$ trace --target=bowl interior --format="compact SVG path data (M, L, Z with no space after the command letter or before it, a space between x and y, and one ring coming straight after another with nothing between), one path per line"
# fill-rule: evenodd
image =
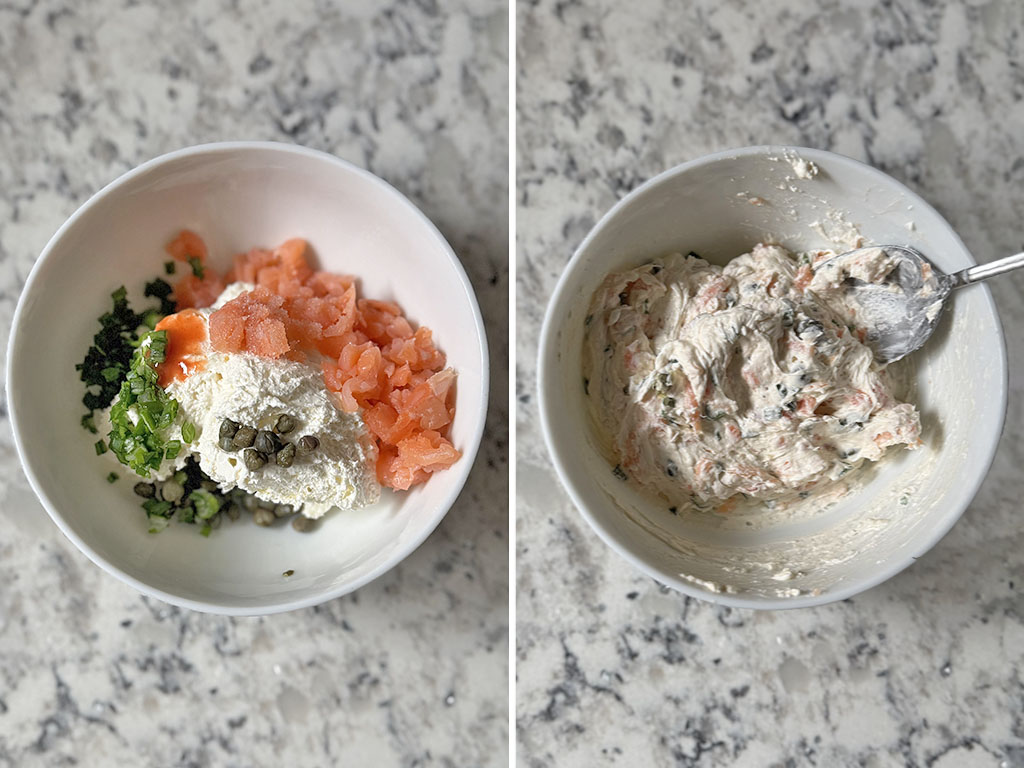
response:
M22 296L10 349L9 398L20 450L34 486L63 530L102 566L163 598L197 608L245 614L294 607L348 591L386 570L416 547L439 522L459 492L472 465L483 424L487 385L485 342L475 298L460 265L437 230L395 190L372 175L325 155L284 145L212 145L170 155L136 170L95 196L51 241ZM143 283L163 272L164 244L185 226L206 239L214 267L225 269L234 253L300 236L308 240L322 269L359 276L363 296L398 301L413 322L432 327L436 341L458 373L457 410L450 437L465 454L455 466L408 493L385 492L379 504L363 510L331 513L314 533L260 529L245 516L204 540L193 526L173 525L159 535L149 535L126 469L117 483L107 483L106 472L119 466L114 458L94 456L94 437L80 427L82 387L75 370L98 327L97 317L110 306L109 294L123 283L135 306L141 306Z
M888 578L932 546L962 514L986 472L998 440L1005 408L1006 364L1001 330L988 290L978 286L956 293L931 343L902 366L909 397L922 413L924 448L892 453L864 475L864 486L832 506L770 517L769 522L696 514L672 516L662 504L614 478L595 437L580 384L583 321L593 292L606 274L672 251L693 251L720 265L768 238L796 251L819 246L841 249L850 224L872 243L902 243L917 247L947 272L975 263L954 232L936 211L900 184L863 164L826 152L798 149L799 155L818 164L820 171L814 179L799 179L780 148L750 148L711 156L661 175L624 200L599 223L574 256L551 301L541 344L541 407L546 437L559 471L578 507L608 544L660 581L692 594L735 605L789 607L837 600Z

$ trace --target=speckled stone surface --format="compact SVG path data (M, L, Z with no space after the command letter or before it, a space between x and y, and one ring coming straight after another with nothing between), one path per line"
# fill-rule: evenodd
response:
M555 477L541 441L535 403L535 347L545 303L570 255L597 218L628 191L665 168L715 150L760 143L786 143L834 150L871 163L911 186L947 216L980 261L1024 251L1024 40L1024 6L1015 2L718 2L558 2L541 0L518 5L518 469L517 744L521 766L934 766L939 768L1024 766L1024 485L1024 344L1015 330L1008 339L1012 386L1006 427L993 469L966 516L933 551L897 578L852 600L817 609L775 614L723 609L660 588L607 549L577 514ZM1024 277L1017 273L991 284L1005 327L1012 330L1024 323Z
M507 195L507 4L493 0L350 3L316 2L89 2L17 0L0 4L0 335L4 346L18 293L38 252L67 216L94 191L145 159L190 144L225 139L268 139L295 142L335 153L382 176L412 198L449 238L476 287L490 333L493 387L488 432L469 485L441 527L402 565L357 593L313 609L261 619L230 619L183 611L143 597L97 569L58 532L32 494L19 468L3 407L0 434L0 766L498 766L506 764L508 736L507 338L508 252Z

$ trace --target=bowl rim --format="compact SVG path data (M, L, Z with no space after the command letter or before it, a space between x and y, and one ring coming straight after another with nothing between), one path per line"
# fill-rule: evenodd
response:
M558 476L577 510L603 542L637 569L655 580L688 596L733 608L777 610L813 607L843 600L877 586L901 572L935 546L953 527L970 505L991 467L1005 424L1008 394L1008 366L1004 332L990 289L985 285L976 286L995 320L998 355L998 401L999 429L994 431L984 457L973 465L978 469L965 487L962 504L952 506L910 554L894 559L872 576L817 595L810 594L791 597L756 597L711 592L653 565L620 540L613 530L603 525L588 508L578 484L574 481L561 457L559 441L553 428L553 414L559 407L555 390L557 386L557 308L565 302L569 278L584 262L584 254L598 234L629 204L664 182L697 168L724 160L756 155L780 155L791 152L811 161L826 161L855 168L908 196L915 205L936 215L973 266L977 262L948 221L929 203L903 183L876 168L858 160L831 151L788 145L755 145L710 153L672 167L654 176L617 201L598 221L575 250L562 272L547 305L539 338L537 362L537 384L541 429L546 447Z
M314 606L355 591L386 573L415 551L439 525L462 492L474 465L485 427L489 397L490 369L486 331L474 289L459 258L438 228L418 207L393 185L367 170L327 152L285 142L267 141L222 141L189 146L159 155L122 174L90 196L53 234L35 261L19 295L8 339L5 382L10 420L16 451L30 486L55 524L68 539L95 564L112 576L142 593L173 605L201 612L232 616L270 615ZM299 599L239 606L186 598L152 586L128 574L102 556L85 542L52 503L27 459L19 423L17 400L12 394L15 343L25 307L43 265L70 228L101 200L136 178L161 166L184 158L238 151L274 152L321 161L358 176L384 190L400 206L411 212L435 239L453 267L472 310L477 341L477 351L483 364L480 372L481 402L475 417L475 426L468 439L451 489L428 524L418 533L392 552L382 563L352 582Z

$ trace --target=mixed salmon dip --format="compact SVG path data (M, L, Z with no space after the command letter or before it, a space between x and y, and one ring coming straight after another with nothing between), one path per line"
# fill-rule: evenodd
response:
M100 318L101 330L78 370L87 386L83 426L98 435L96 453L109 454L130 471L154 532L173 519L202 524L206 535L225 514L236 519L242 510L252 512L258 524L269 525L277 518L294 516L294 527L303 530L331 509L355 509L378 502L382 487L404 492L455 463L461 456L447 435L454 416L455 374L426 327L414 327L397 304L359 296L356 278L316 270L309 264L306 241L294 238L274 248L256 248L234 256L229 270L222 274L209 265L207 246L197 234L184 230L167 245L166 276L146 285L145 296L156 298L161 306L139 313L130 310L123 287L113 294L114 309ZM121 474L112 470L107 479L115 483Z
M761 244L721 268L692 255L672 254L634 269L608 276L594 295L586 321L583 383L593 418L605 435L617 463L615 474L663 497L673 512L690 508L727 513L742 498L762 500L769 506L833 489L840 479L866 462L880 461L889 448L920 446L920 418L913 405L897 400L887 373L867 345L852 306L844 301L842 284L848 277L880 282L895 266L881 250L860 253L854 260L835 260L832 251L816 251L795 255L778 246Z

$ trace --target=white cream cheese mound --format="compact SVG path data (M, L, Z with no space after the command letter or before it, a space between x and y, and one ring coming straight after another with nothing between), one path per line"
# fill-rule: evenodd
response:
M895 399L886 372L863 342L839 286L847 274L871 281L882 279L893 266L882 251L862 253L856 261L815 275L812 266L834 255L823 250L797 257L779 246L759 245L720 269L694 256L674 254L629 271L610 275L595 293L587 320L584 356L584 384L594 420L601 427L624 474L677 506L710 509L740 494L756 499L788 501L832 488L837 480L866 461L879 461L889 446L919 446L920 421L914 406Z
M377 501L381 492L375 476L375 453L361 417L343 412L333 404L323 382L322 371L307 364L283 360L273 360L245 353L227 354L210 350L204 370L169 385L166 391L179 402L181 417L196 424L196 440L188 447L198 460L202 469L225 490L236 486L266 501L299 506L304 516L317 518L334 506L344 509L364 507ZM314 435L320 442L318 449L307 456L297 456L290 468L270 463L253 472L246 468L240 452L225 451L218 446L219 428L225 417L257 429L272 429L279 413L291 414L296 421L296 429L285 437L293 441L304 435Z
M166 460L160 468L150 473L149 480L165 480L193 455L204 472L225 491L238 487L266 501L300 507L304 517L319 518L332 508L353 509L377 503L381 490L375 472L376 448L359 414L343 412L333 401L318 366L281 359L276 360L245 353L224 353L213 350L208 338L203 348L206 359L204 367L181 380L171 381L166 390L179 404L178 415L166 438L181 440L181 427L186 421L195 424L196 436L173 461ZM246 468L241 451L227 452L218 446L220 424L227 418L252 428L271 430L282 412L292 416L297 427L283 438L293 443L306 434L318 438L319 446L309 455L297 455L289 468L270 463L253 472ZM210 308L196 310L206 323L213 310L254 287L242 282L229 284ZM97 426L103 435L110 431L109 408L97 416Z

